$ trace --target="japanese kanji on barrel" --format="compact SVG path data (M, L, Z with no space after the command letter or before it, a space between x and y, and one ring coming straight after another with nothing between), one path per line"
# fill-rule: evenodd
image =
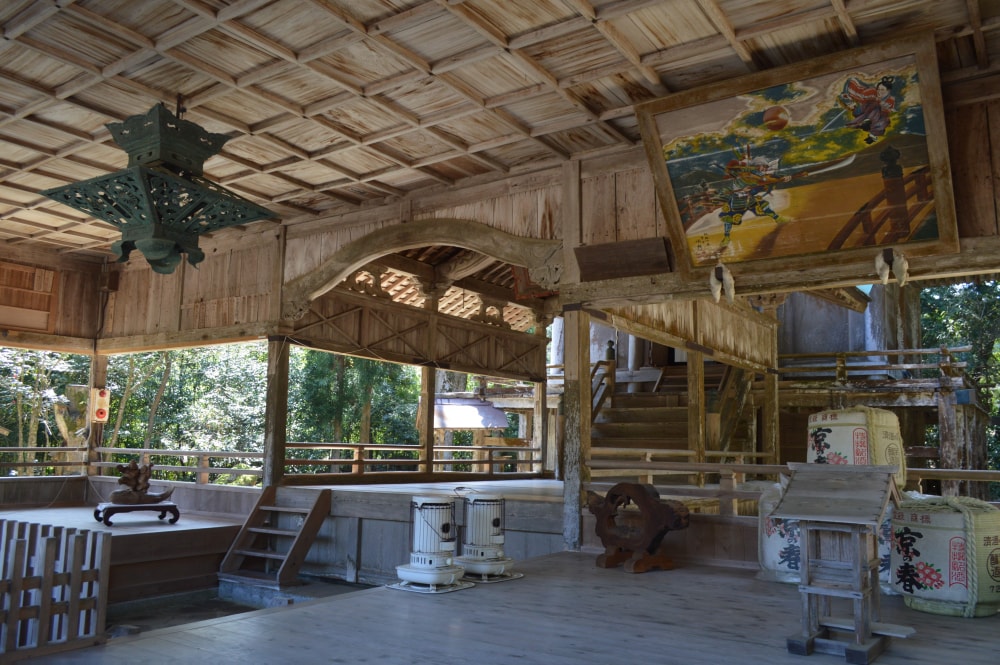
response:
M822 411L809 416L809 448L807 461L813 463L895 466L899 469L895 476L896 487L903 488L906 482L904 457L898 418L892 411L863 407L847 409Z
M907 606L921 611L952 616L977 617L990 616L1000 612L1000 510L986 502L964 497L928 497L902 502L893 517L893 547L891 555L891 574L893 587L903 595Z

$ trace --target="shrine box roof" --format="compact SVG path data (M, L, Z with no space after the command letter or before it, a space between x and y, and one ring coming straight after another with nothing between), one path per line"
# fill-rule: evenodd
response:
M768 517L845 524L868 525L876 527L883 522L889 501L896 497L894 479L897 467L892 466L837 465L806 463L788 463L792 474L791 479L781 499Z

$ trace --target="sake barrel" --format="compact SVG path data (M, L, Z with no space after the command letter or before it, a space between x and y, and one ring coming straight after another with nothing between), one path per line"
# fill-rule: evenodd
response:
M894 479L898 488L905 487L905 462L898 418L892 411L863 407L847 409L822 411L808 416L808 462L834 464L875 465L890 465L899 467Z
M974 499L959 497L930 497L902 502L893 517L893 548L891 556L892 584L903 595L906 606L922 611L951 616L977 617L990 616L1000 612L1000 510L988 503Z
M796 583L800 581L800 540L798 520L786 520L769 516L782 498L782 486L776 483L762 491L758 504L758 561L761 571L759 577L766 580Z

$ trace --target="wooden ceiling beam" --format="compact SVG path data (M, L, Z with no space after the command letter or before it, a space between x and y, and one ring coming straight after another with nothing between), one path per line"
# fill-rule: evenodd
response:
M716 0L697 0L697 3L709 20L726 40L750 72L756 71L758 67L750 50L738 37L734 28Z
M408 9L376 20L365 27L366 33L373 36L378 36L394 30L403 30L439 13L441 8L432 0L427 0Z
M658 96L666 95L670 92L663 83L658 73L653 68L643 64L639 52L621 33L619 29L607 18L601 20L597 11L588 0L567 0L569 4L575 8L610 44L617 51L644 77L651 87L651 92ZM630 7L629 11L636 11Z
M856 25L846 7L846 0L831 0L832 5L842 30L850 45L855 47L860 45L860 39Z
M744 28L733 29L734 37L741 42L756 38L769 33L838 18L835 8L831 6L822 6L811 9L789 14L785 14L770 20L758 22Z
M555 76L522 50L510 49L507 36L495 28L471 10L461 5L450 5L446 3L445 5L451 13L462 20L477 32L485 37L497 46L508 50L512 63L529 76L533 76L550 86L565 101L595 121L602 123L609 134L626 145L633 145L634 141L612 125L601 121L597 113L575 94L561 87Z
M968 15L969 25L972 31L972 35L977 64L980 69L988 69L990 62L982 27L982 18L980 4L980 0L966 0L966 4Z

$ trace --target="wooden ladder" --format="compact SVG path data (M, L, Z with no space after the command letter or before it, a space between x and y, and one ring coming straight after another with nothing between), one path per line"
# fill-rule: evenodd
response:
M298 572L331 506L331 491L327 489L318 491L282 488L281 493L274 485L263 489L259 499L223 560L219 575L220 579L259 586L282 587L300 584Z

